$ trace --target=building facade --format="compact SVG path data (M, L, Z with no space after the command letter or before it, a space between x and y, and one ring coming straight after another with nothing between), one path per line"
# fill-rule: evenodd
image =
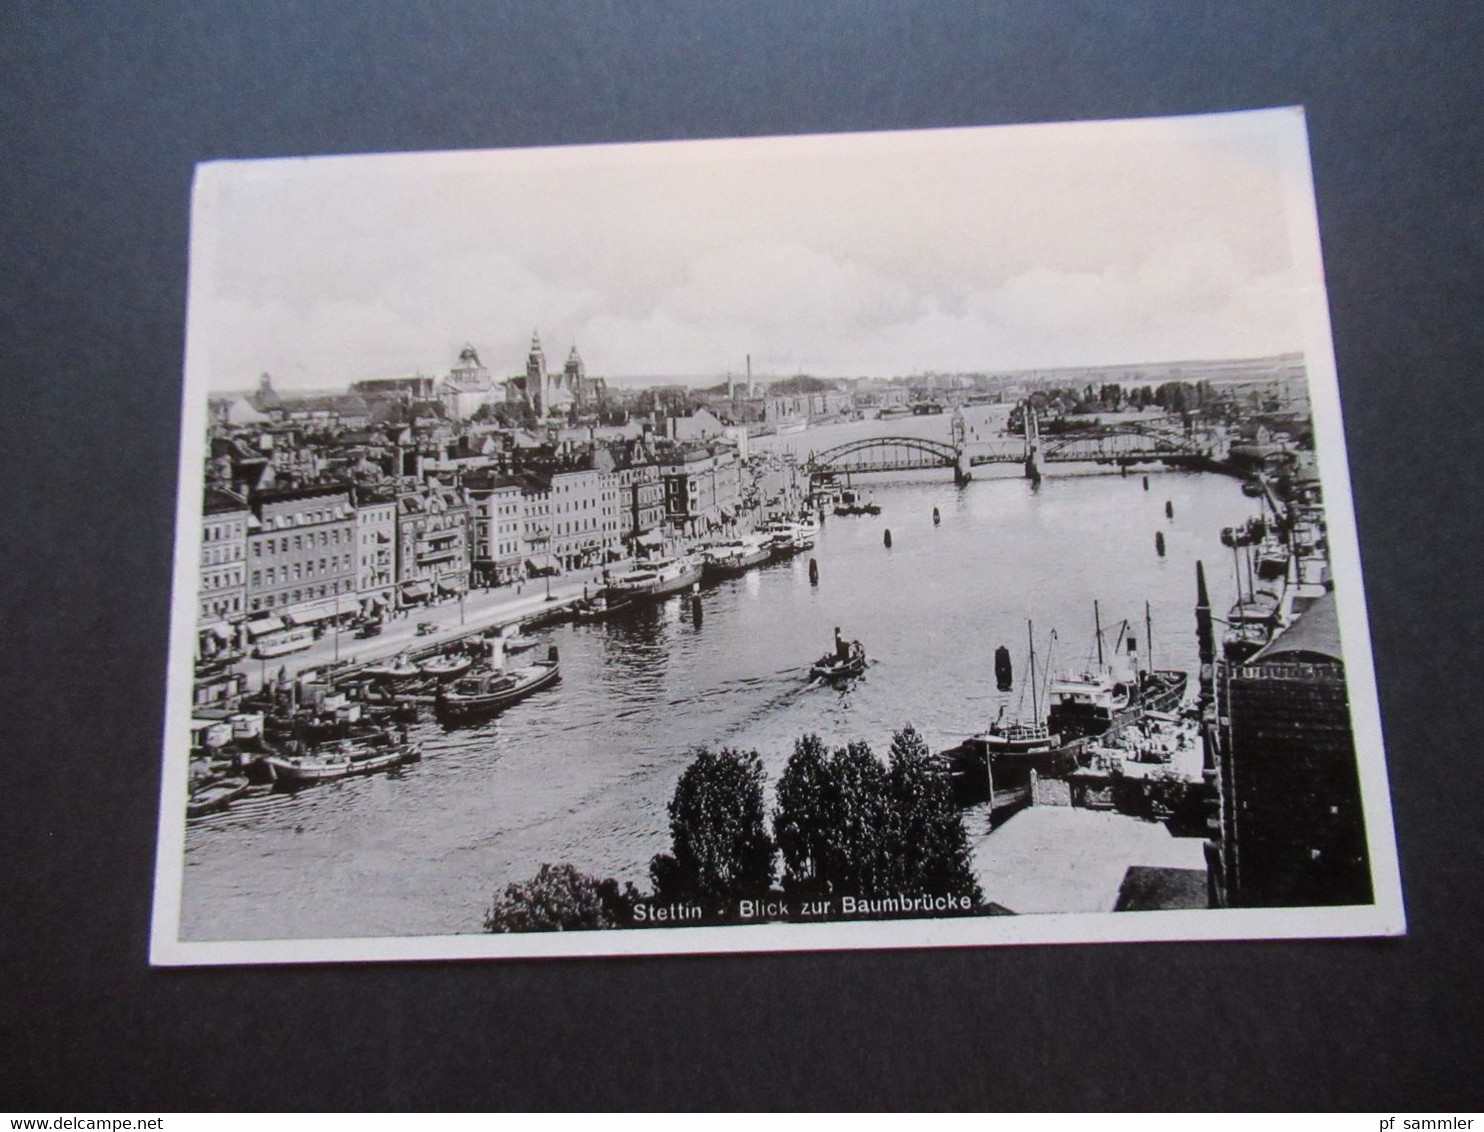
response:
M732 448L690 448L662 458L661 475L664 486L667 524L677 533L694 537L731 523L737 516L740 506L742 479L741 464Z
M619 482L617 476L593 470L575 470L555 473L550 478L548 516L551 538L551 552L563 569L571 570L599 564L607 560L609 549L619 546L620 534Z
M1221 663L1217 686L1222 729L1217 771L1221 817L1216 867L1219 902L1230 907L1310 906L1370 903L1372 895L1356 755L1332 593L1317 600L1295 624L1242 664Z
M448 377L438 386L438 398L450 420L465 420L473 416L484 405L496 399L496 386L472 345L466 345L460 353L457 364L452 368Z
M510 584L524 576L524 562L530 551L525 542L525 499L520 481L507 477L492 477L470 483L468 491L472 518L472 571L474 584L488 586Z
M341 595L355 596L357 585L356 521L348 487L342 483L260 492L253 500L247 540L247 602L249 614L307 619L329 604L336 609Z
M246 585L247 530L251 512L243 498L231 492L218 489L207 489L203 504L203 528L198 596L198 621L202 624L240 622L247 614Z
M397 501L397 566L398 600L401 605L417 604L463 593L469 586L471 510L461 489L429 481L416 490L399 493Z
M621 508L620 540L631 553L638 547L662 541L666 515L665 485L657 463L645 461L620 467L616 470Z
M364 492L358 494L356 512L357 593L365 613L394 608L397 577L397 503L395 497Z

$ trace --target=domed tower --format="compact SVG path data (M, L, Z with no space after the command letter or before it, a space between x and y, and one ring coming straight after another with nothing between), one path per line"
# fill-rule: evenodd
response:
M456 380L471 381L476 380L487 375L487 370L483 366L475 349L471 344L466 344L458 355L458 363L451 369L451 376Z

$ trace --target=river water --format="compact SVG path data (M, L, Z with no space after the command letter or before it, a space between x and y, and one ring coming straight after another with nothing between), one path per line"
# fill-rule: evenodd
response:
M1084 661L1093 647L1093 601L1109 634L1127 617L1143 649L1145 601L1152 607L1154 663L1160 667L1195 668L1194 562L1203 557L1218 610L1232 600L1231 558L1217 536L1254 510L1234 480L1214 475L1160 471L1126 476L1058 466L1035 488L1008 467L959 488L945 470L863 482L884 510L880 517L828 517L815 550L820 584L810 585L806 554L703 590L698 619L689 598L676 597L620 622L554 628L564 668L561 683L480 726L449 731L429 722L412 729L423 742L424 761L399 771L257 800L190 826L187 839L181 938L200 940L441 934L477 931L493 894L548 862L570 862L583 871L647 884L648 859L668 848L667 803L693 749L704 744L757 748L774 782L799 734L815 731L832 743L864 738L883 756L893 730L911 722L939 749L982 727L1007 698L1013 708L1024 680L1027 618L1035 622L1038 657L1056 666ZM830 647L834 626L863 642L873 663L866 676L844 690L808 683L807 667ZM804 452L867 433L948 436L946 417L825 427L770 442ZM992 674L993 651L1003 642L1015 657L1017 693L997 693ZM1155 532L1164 531L1167 555L1155 554Z

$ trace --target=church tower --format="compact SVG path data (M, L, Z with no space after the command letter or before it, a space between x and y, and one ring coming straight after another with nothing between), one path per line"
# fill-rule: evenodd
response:
M545 416L548 410L549 398L548 377L545 360L538 333L534 331L526 369L526 386L527 394L538 417Z
M564 367L564 371L569 389L575 390L577 386L585 376L585 366L575 345L571 349Z

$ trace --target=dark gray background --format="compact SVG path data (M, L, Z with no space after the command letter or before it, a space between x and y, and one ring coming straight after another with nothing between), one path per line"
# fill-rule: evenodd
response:
M0 681L5 786L0 814L0 1108L87 1109L632 1106L1479 1108L1481 1099L1479 632L1479 97L1480 7L1469 4L1147 3L827 4L10 3L0 7L0 368L4 380ZM192 164L216 158L904 128L1184 113L1306 103L1411 925L1407 940L1074 947L866 954L151 971L146 958L162 708Z

